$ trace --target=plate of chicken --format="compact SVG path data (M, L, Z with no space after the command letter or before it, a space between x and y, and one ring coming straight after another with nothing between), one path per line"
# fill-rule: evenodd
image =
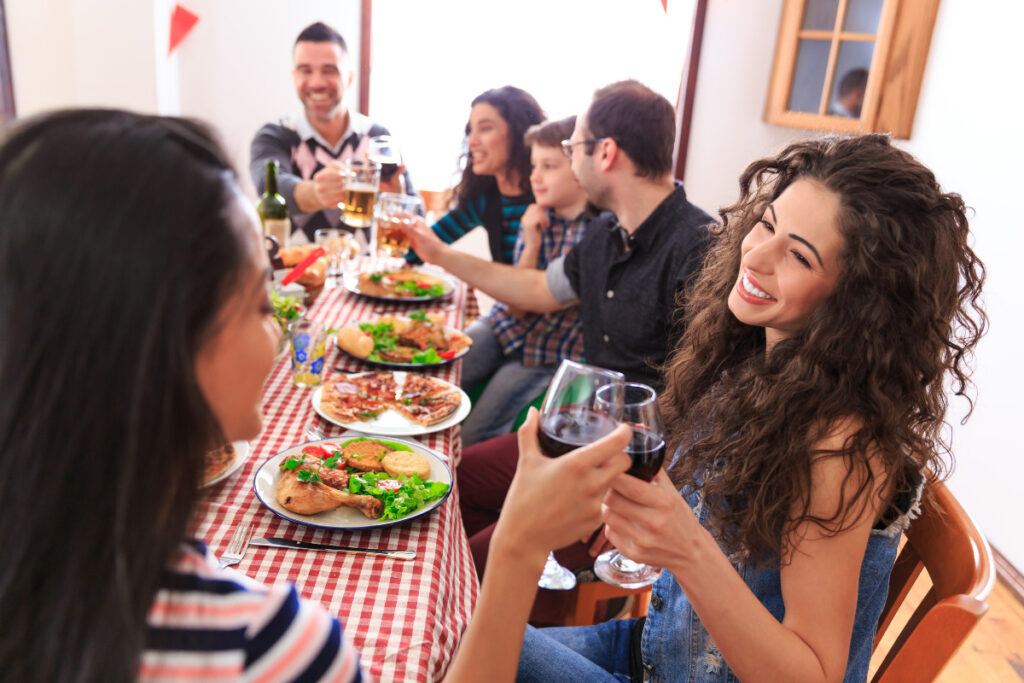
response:
M472 340L468 335L454 328L442 325L442 314L416 311L404 316L387 314L375 320L361 321L342 328L337 334L336 343L341 351L353 357L376 365L399 368L422 368L440 365L454 361L469 352Z
M451 490L452 474L441 455L417 442L390 438L376 438L353 432L340 436L296 445L269 458L258 470L254 479L254 491L263 505L282 518L299 524L328 529L359 529L393 525L427 514L445 502Z

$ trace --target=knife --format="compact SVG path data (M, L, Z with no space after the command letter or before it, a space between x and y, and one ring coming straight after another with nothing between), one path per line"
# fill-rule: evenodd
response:
M413 560L416 556L416 552L407 550L362 548L313 543L285 538L269 537L253 538L249 545L304 550L316 550L354 553L385 556L403 560Z

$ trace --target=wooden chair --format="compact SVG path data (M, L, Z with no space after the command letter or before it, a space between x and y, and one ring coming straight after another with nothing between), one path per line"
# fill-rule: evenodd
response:
M906 533L906 541L895 563L890 578L888 596L882 613L872 651L878 655L886 649L879 647L899 608L907 598L922 569L926 569L933 585L888 649L871 681L877 683L933 681L956 652L988 607L985 601L994 584L995 576L991 551L986 540L946 486L938 481L929 481L930 499L924 506L922 514L911 523ZM595 603L599 600L636 594L632 617L645 616L650 600L650 588L624 589L597 581L578 584L572 625L594 624Z
M882 613L873 647L876 654L882 651L879 646L900 606L904 603L922 569L926 569L932 585L889 648L872 679L872 683L932 681L950 660L989 607L985 601L993 586L995 578L993 561L989 545L970 517L945 485L937 481L929 481L930 501L926 501L922 515L911 523L906 533L906 542L897 559L890 577L888 597Z

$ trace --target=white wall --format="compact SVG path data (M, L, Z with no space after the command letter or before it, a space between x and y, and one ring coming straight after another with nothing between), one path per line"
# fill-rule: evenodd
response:
M27 115L48 109L67 106L110 106L155 112L157 103L156 54L154 47L154 1L106 0L102 2L89 2L85 0L6 0L5 4L16 109L19 115Z
M1024 367L1019 354L1024 334L1019 293L1020 254L1024 253L1024 230L1020 229L1018 165L1024 151L1019 135L1022 103L1016 84L1021 61L1015 28L1024 22L1024 9L1013 3L979 3L968 0L942 0L911 140L898 143L930 167L947 190L959 192L976 212L972 222L976 250L987 266L986 305L992 328L979 347L975 373L979 398L973 415L965 427L958 424L965 404L955 402L950 415L957 469L949 485L992 542L1019 568L1024 568L1024 536L1018 524L1024 517L1021 483L1024 479L1024 440L1020 433L1019 396L1024 383ZM762 118L782 0L714 0L709 4L686 177L687 190L692 200L711 212L736 199L738 175L749 161L771 153L783 144L814 133L765 124Z
M302 28L320 19L342 32L357 63L359 52L359 0L304 0L300 4L281 0L189 0L182 4L199 17L199 21L174 53L167 54L169 22L174 0L5 0L17 114L21 117L52 108L71 106L112 106L146 112L192 116L209 121L224 136L224 143L241 176L244 190L254 193L248 174L249 142L261 124L301 111L290 76L292 44ZM352 90L352 107L358 109L358 74Z

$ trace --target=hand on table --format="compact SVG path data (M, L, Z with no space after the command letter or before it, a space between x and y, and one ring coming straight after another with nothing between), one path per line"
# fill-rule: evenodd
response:
M680 494L664 470L660 470L651 483L623 474L613 480L602 506L606 537L620 551L632 560L658 567L673 567L688 559L688 550L697 543L699 534L705 533L685 499Z
M335 207L342 201L345 182L341 171L343 166L336 162L331 162L312 176L314 194L325 209Z
M589 536L601 521L601 503L611 481L626 471L632 462L624 450L632 433L628 425L621 425L609 435L591 444L556 458L548 458L542 454L537 438L539 412L531 408L527 419L518 432L519 456L517 471L508 492L492 542L506 542L521 552L533 553L542 562L548 551L568 545L585 534Z

